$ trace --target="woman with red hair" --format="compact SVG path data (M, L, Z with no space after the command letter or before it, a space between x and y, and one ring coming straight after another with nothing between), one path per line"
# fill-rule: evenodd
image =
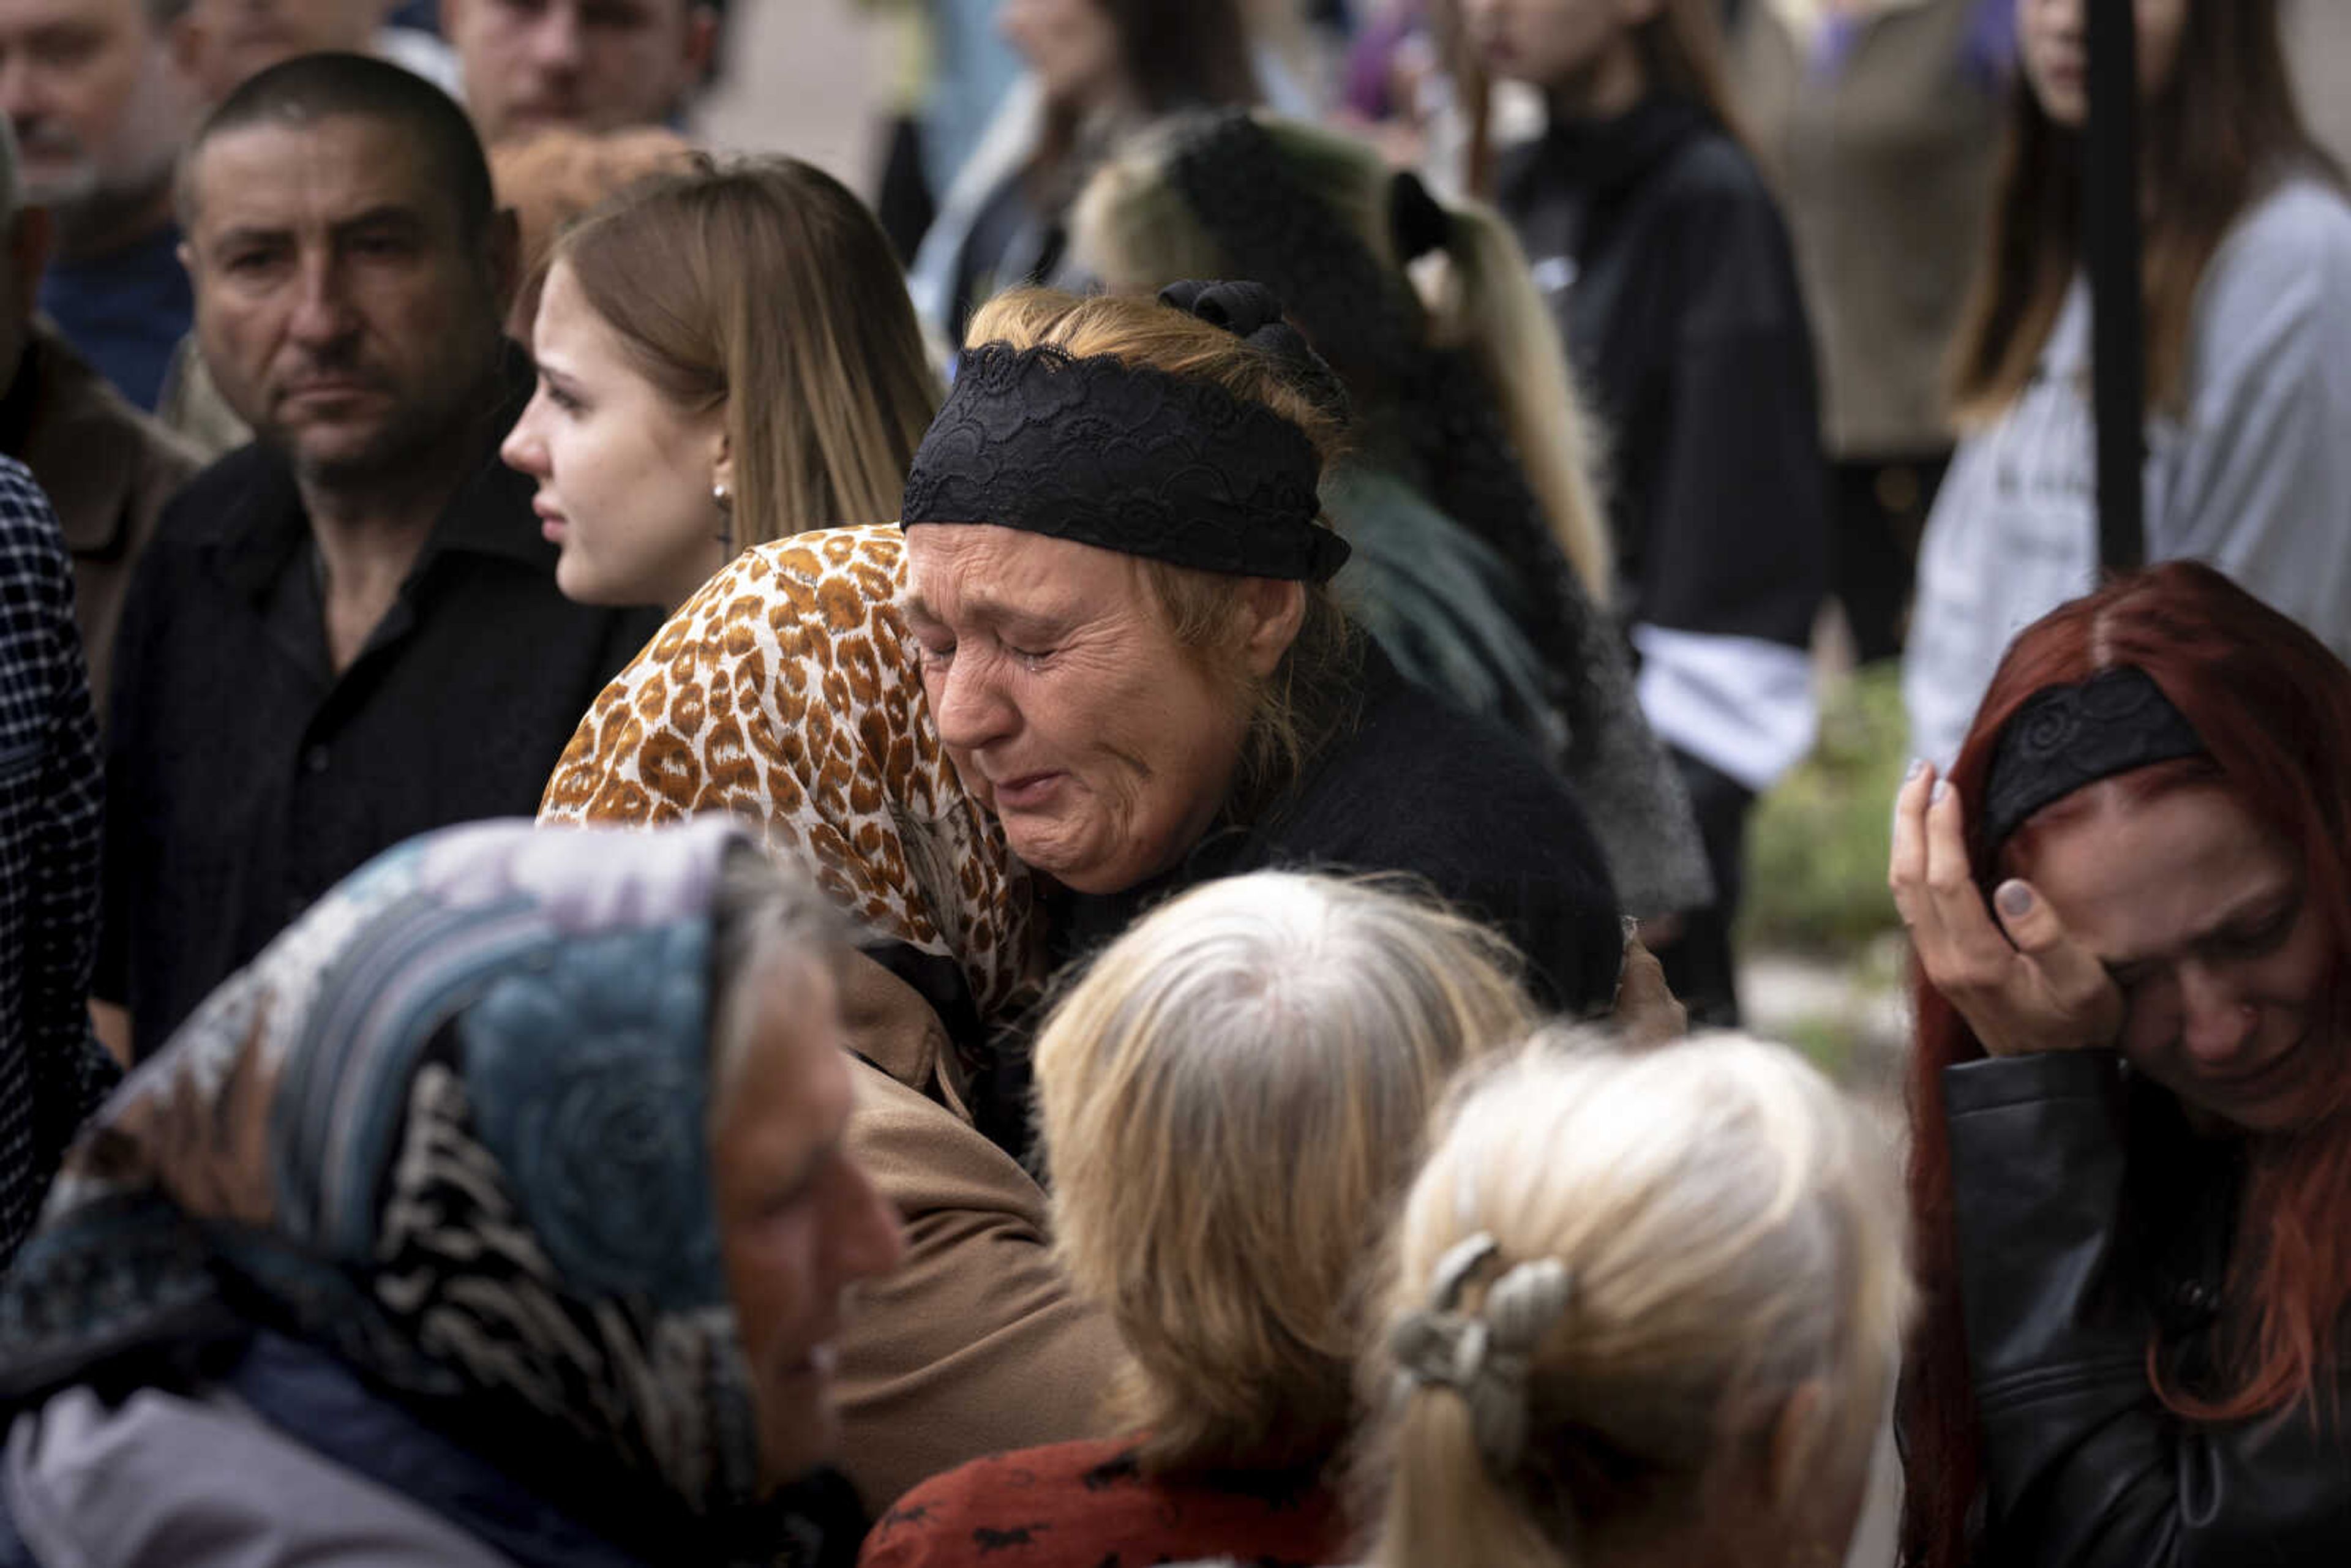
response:
M1911 1191L1927 1308L1899 1411L1908 1474L1904 1561L1926 1568L2351 1562L2351 1448L2340 1421L2339 1324L2351 1292L2351 988L2344 985L2351 946L2351 671L2311 634L2205 566L2174 561L2067 604L2024 631L2005 656L1948 778L1917 764L1898 798L1889 882L1918 952Z

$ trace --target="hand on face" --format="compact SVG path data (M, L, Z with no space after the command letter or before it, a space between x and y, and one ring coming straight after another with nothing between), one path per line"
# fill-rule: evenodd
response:
M1959 1010L1988 1053L2003 1056L2112 1045L2124 1026L2124 998L2095 956L2074 940L2047 900L2022 880L2005 881L1995 892L1998 925L1978 890L1970 865L1960 801L1928 764L1917 767L1896 797L1888 883L1928 981Z

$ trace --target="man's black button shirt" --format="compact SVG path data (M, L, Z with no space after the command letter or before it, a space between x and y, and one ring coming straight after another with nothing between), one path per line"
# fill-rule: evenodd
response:
M197 477L166 511L130 592L117 647L110 741L105 921L96 994L130 1007L138 1053L152 1052L207 994L325 891L377 852L418 832L466 820L535 813L547 777L594 696L659 625L653 612L588 609L563 600L552 580L557 550L541 538L529 506L533 482L499 464L495 448L527 394L528 366L507 366L507 408L473 472L447 505L393 604L358 657L339 677L330 671L310 531L290 466L257 444L226 456Z

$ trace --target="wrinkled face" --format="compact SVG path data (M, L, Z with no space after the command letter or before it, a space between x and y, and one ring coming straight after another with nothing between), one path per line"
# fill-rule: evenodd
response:
M148 19L144 0L0 0L0 101L16 138L26 200L36 204L68 206L89 199L158 188L169 175L186 121L186 89L170 63L168 42Z
M2137 801L2108 789L2086 813L2036 828L2017 856L2018 872L2042 891L2072 936L2101 960L2125 993L2128 1009L2120 1046L2134 1067L2173 1092L2192 1110L2247 1130L2268 1132L2297 1125L2314 1115L2339 1067L2326 1039L2325 998L2333 959L2325 922L2308 899L2299 860L2220 788L2198 784Z
M967 789L1000 818L1012 849L1023 862L1082 894L1117 893L1170 867L1206 832L1227 792L1247 727L1245 678L1220 683L1175 638L1136 559L1099 548L988 524L924 524L906 530L908 627L918 646L926 694L943 743Z
M848 1288L894 1268L903 1248L896 1217L844 1149L852 1093L832 981L804 964L786 962L755 982L765 989L747 1054L726 1073L713 1116L714 1185L723 1258L757 1406L765 1476L771 1486L783 1484L822 1463L837 1444L838 1422L831 1397L832 1343L842 1329Z
M486 142L521 139L552 125L595 131L667 122L699 79L710 58L716 26L712 10L694 0L444 0L444 27L459 59L466 105Z
M217 102L258 71L301 55L327 51L367 53L384 8L377 0L194 0L175 27L181 60L206 101Z
M2018 29L2024 73L2043 111L2058 125L2076 130L2086 124L2088 110L2088 46L2085 0L2016 0ZM2139 89L2143 102L2167 89L2177 68L2189 0L2135 0Z
M1463 14L1472 39L1489 69L1499 78L1547 89L1565 87L1594 72L1614 50L1627 47L1631 29L1656 13L1661 0L1463 0Z
M230 405L307 478L333 483L393 472L431 456L474 401L498 352L498 275L490 235L464 236L454 201L434 189L425 163L397 127L371 118L340 115L299 125L268 122L226 131L204 143L193 172L193 217L183 253L195 286L198 333L206 360Z
M1081 110L1094 107L1116 96L1124 83L1116 26L1101 0L1004 0L998 17L998 28L1035 72L1048 100Z
M556 580L566 596L582 603L677 607L725 563L727 518L713 500L713 484L727 477L724 406L692 415L681 411L637 369L620 339L589 304L569 267L559 260L549 272L533 337L539 374L537 392L500 450L506 463L539 481L533 505L546 537L560 548Z

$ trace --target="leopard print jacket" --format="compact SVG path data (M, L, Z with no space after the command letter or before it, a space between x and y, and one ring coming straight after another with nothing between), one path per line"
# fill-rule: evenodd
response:
M896 601L904 580L903 536L893 524L815 530L745 551L702 588L598 697L561 758L542 799L540 824L654 825L712 810L741 818L771 853L803 865L841 907L872 932L957 964L983 1019L998 1016L1031 998L1037 946L1028 872L1012 857L998 825L964 789L940 744Z

